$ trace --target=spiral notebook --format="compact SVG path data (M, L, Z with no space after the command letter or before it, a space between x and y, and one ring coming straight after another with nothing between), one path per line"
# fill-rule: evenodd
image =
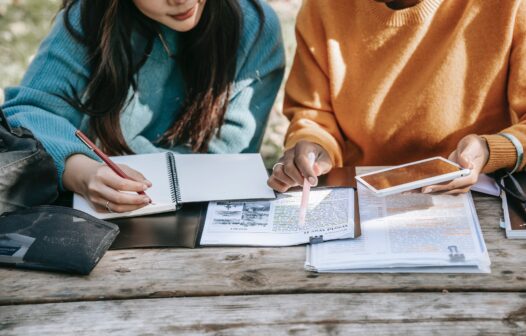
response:
M249 199L274 199L275 195L272 189L267 186L268 175L260 154L174 154L170 152L165 153L145 154L114 157L110 158L117 164L125 164L143 174L153 185L147 192L154 203L143 208L125 213L116 213L98 212L81 196L75 193L73 201L73 207L99 218L104 219L139 216L174 211L185 203Z

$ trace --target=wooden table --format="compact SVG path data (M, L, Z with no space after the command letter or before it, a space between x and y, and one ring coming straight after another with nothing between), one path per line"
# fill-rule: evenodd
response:
M122 250L108 252L89 277L5 269L0 269L0 335L89 335L102 334L121 335L306 335L325 334L330 335L393 334L417 335L428 334L461 335L526 335L526 241L507 240L499 227L500 205L497 199L476 195L475 200L492 263L492 274L485 275L417 274L317 274L304 271L305 248L231 248Z

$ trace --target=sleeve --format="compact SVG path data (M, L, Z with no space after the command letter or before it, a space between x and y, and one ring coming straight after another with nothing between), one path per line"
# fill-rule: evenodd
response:
M285 56L279 20L277 16L270 6L260 1L266 18L263 25L259 31L261 20L253 8L249 11L245 9L244 28L243 36L238 54L237 73L224 122L218 135L214 136L209 143L209 153L228 153L259 152L269 115L283 79L285 64Z
M339 166L343 164L342 153L344 146L344 140L335 117L331 102L330 79L327 50L327 40L319 11L316 7L326 5L326 3L313 0L306 0L299 14L296 27L297 49L291 72L287 82L285 92L284 113L291 122L286 135L285 144L286 149L291 148L301 141L310 141L321 145L329 154L334 165Z
M508 95L509 107L512 118L512 126L501 131L502 132L511 134L517 138L522 144L523 147L526 151L526 3L521 1L515 18L515 22L512 46L510 54L508 74ZM515 166L517 159L517 155L515 147L508 139L496 134L482 136L487 140L489 151L489 159L483 171L489 173L504 168L511 169ZM520 165L520 170L524 170L526 163L523 159Z
M45 148L53 158L57 169L61 189L65 162L68 157L77 153L81 153L98 160L96 156L81 142L74 136L75 130L81 126L83 114L75 109L67 102L65 97L74 97L76 93L83 92L89 77L89 72L87 62L87 53L83 46L70 35L66 28L64 21L64 11L57 16L54 25L50 33L42 43L36 55L19 86L6 88L6 100L3 108L10 123L14 126L23 126L32 131L36 138L40 140ZM76 4L70 12L71 22L74 28L80 31L80 5Z

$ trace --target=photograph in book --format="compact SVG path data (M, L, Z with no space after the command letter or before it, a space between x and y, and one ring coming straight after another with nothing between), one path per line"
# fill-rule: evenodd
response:
M266 227L268 223L270 208L270 202L265 201L257 202L243 202L225 201L225 202L216 202L216 214L217 216L214 221L214 225L222 225L229 226L235 230L234 227L246 228L247 227Z
M249 201L226 201L209 203L205 224L201 241L201 245L243 245L280 246L302 244L309 242L311 237L321 237L325 240L330 239L352 238L354 234L354 188L326 188L311 190L305 224L299 225L299 211L301 199L301 192L291 192L279 194L275 200Z

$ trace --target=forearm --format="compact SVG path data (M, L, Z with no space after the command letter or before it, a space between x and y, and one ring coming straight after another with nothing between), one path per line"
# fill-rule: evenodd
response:
M504 107L507 114L503 117L510 118L512 122L511 126L498 132L510 134L520 142L523 148L526 148L526 43L526 3L522 1L518 9L514 27L513 44L510 50L508 74L507 103ZM486 172L492 172L501 169L512 170L517 162L517 150L510 140L497 134L484 135L488 144L489 150L489 159L484 170ZM519 170L524 170L526 163L523 159L519 164Z
M326 150L334 167L339 167L343 165L343 151L344 141L341 135L336 122L332 113L310 110L303 107L286 109L287 115L292 119L285 138L285 148L289 149L293 147L298 143L302 141L307 141L318 144Z
M62 117L41 109L34 106L22 105L11 105L7 104L4 110L8 118L9 122L15 126L22 126L28 128L41 143L53 159L58 173L60 189L63 189L62 180L66 159L73 155L81 153L96 160L96 156L81 142L74 135L77 128L66 119Z
M74 135L75 130L80 127L85 115L73 107L67 100L82 96L90 75L90 70L86 61L87 49L70 35L64 21L64 13L60 12L57 16L51 32L41 44L39 49L19 86L7 88L5 92L6 96L3 108L7 115L10 123L16 126L22 126L31 130L37 139L41 141L47 151L53 158L58 172L60 188L62 188L62 177L66 159L77 153L81 153L87 156L94 156ZM74 29L81 32L79 2L70 13L70 18Z
M330 85L330 74L328 67L327 42L320 31L324 24L315 12L316 8L315 2L310 1L305 3L298 17L296 30L298 43L294 61L285 91L286 92L283 113L291 122L286 137L285 144L286 148L291 148L301 141L309 141L321 145L328 153L334 166L341 166L343 162L343 151L344 141L334 114Z

